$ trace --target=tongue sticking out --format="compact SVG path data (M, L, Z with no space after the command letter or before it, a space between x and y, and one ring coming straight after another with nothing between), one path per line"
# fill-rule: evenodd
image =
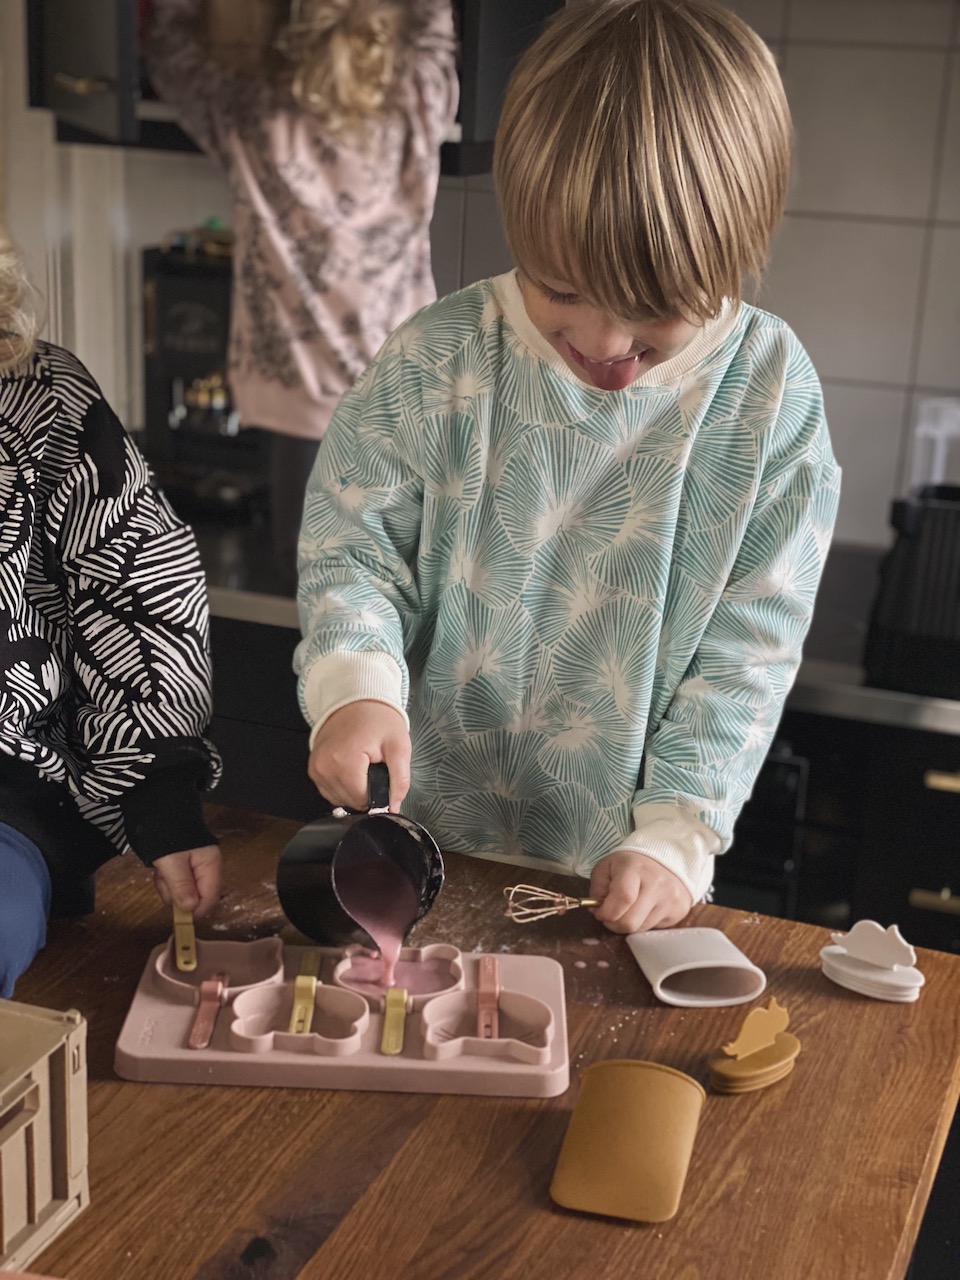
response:
M570 345L571 355L584 370L593 384L600 389L614 392L625 388L636 378L642 356L636 355L612 362L597 362L589 359Z

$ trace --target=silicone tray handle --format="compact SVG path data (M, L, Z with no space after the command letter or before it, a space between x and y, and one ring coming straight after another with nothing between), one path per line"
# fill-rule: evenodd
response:
M380 1048L382 1054L390 1056L399 1055L403 1050L406 1014L407 996L406 990L401 988L391 988L386 992L384 1006L384 1018Z

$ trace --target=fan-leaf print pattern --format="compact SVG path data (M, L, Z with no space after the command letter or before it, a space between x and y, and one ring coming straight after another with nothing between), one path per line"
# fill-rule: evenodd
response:
M572 781L592 790L601 804L614 805L636 790L638 770L633 754L636 727L626 722L612 698L596 699L586 706L569 699L549 717L543 727L544 744L537 759L559 786Z
M554 538L579 548L584 557L608 547L625 521L632 500L628 481L619 468L612 466L610 449L592 444L570 428L555 430L532 430L519 454L509 460L496 495L497 507L504 529L519 554L529 557Z
M621 594L622 588L599 579L592 567L576 548L562 543L551 547L549 556L541 550L538 560L538 575L528 577L522 599L535 624L538 638L543 645L552 646L582 617L594 611Z
M632 597L623 596L577 620L557 644L555 654L558 687L571 699L576 699L592 709L609 700L613 701L625 723L634 731L645 721L653 672L652 655L656 652L660 617L656 607Z
M585 873L632 831L634 809L664 804L714 829L724 847L766 751L798 662L836 509L839 473L830 451L818 383L797 340L781 321L744 305L698 365L667 362L663 381L607 394L563 375L521 336L530 326L504 286L484 281L423 310L398 335L340 407L319 456L306 501L305 530L321 551L302 577L301 603L309 618L297 659L303 676L315 658L361 648L370 662L409 662L413 784L404 809L429 827L444 847Z
M452 527L452 535L444 544L443 550L447 576L451 584L460 583L486 605L492 608L505 608L516 603L523 590L529 567L527 562L505 538L491 499L488 495L476 509L460 516ZM438 581L441 574L431 574L431 580Z
M550 786L551 780L541 767L537 758L538 743L535 735L516 735L502 730L466 736L452 748L437 770L437 788L440 794L450 800L470 790L470 784L476 784L475 794L494 794L512 802L534 798Z
M589 875L596 858L595 850L613 851L630 824L630 808L626 801L610 808L599 807L591 790L574 784L555 787L531 804L525 826L528 848L546 849L545 860L559 864L575 874Z
M424 676L426 685L441 694L454 691L464 729L468 732L481 732L490 727L503 725L510 716L510 697L522 679L529 656L530 619L519 603L505 609L490 609L478 598L464 588L454 588L444 593L437 621L434 643ZM481 723L478 719L470 688L480 681L488 708Z
M640 598L660 600L665 591L670 549L675 531L675 512L683 477L676 467L657 457L632 459L636 470L629 482L640 489L625 514L623 522L607 548L592 557L591 564L599 578L624 588Z
M187 762L213 784L220 766L215 750L202 737L211 715L205 583L193 536L153 487L146 464L84 368L68 353L41 342L30 362L0 376L0 752L33 763L47 779L69 786L81 811L122 850L126 844L117 799L154 769ZM47 560L56 557L56 572L51 576Z

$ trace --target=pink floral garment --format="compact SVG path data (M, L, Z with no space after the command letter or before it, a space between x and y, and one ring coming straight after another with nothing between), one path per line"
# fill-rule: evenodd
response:
M203 0L155 0L147 48L148 70L158 93L178 110L183 126L224 171L234 195L234 277L229 365L231 393L245 425L264 427L293 436L321 439L339 400L401 321L436 297L430 258L429 228L438 184L440 144L456 114L458 96L451 0L413 0L419 22L415 50L398 111L377 128L365 150L325 133L322 120L298 107L290 95L212 62L199 39Z

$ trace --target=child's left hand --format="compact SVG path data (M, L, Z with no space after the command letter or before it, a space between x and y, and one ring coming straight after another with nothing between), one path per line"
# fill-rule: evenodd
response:
M208 846L174 853L156 859L152 867L155 887L162 901L169 906L175 905L198 916L203 915L215 905L219 898L221 853L218 846Z
M692 896L678 877L653 858L635 851L620 849L603 858L595 865L591 878L589 896L603 900L601 905L591 909L593 916L613 932L626 933L676 925L687 915L693 904Z

